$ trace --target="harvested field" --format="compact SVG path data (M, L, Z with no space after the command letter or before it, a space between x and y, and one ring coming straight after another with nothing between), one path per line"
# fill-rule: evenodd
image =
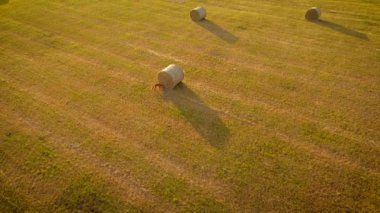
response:
M184 0L110 0L106 1L46 0L0 0L0 210L7 212L27 211L36 212L72 211L97 212L266 212L271 211L300 212L343 211L380 212L380 2L375 0L321 0L317 1L231 0L190 1ZM177 64L187 73L184 81L173 90L163 94L153 91L152 86L157 83L157 73L169 64ZM189 16L190 9L203 5L207 10L207 20L193 22ZM321 22L305 21L305 12L314 5L322 9Z

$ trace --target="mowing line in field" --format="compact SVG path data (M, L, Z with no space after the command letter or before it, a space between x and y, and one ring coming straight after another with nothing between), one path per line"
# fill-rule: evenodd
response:
M117 56L116 54L115 56Z
M183 168L160 154L152 150L143 144L130 142L132 136L127 136L120 132L106 126L97 119L87 115L83 112L77 111L74 109L70 111L65 110L65 105L51 96L47 96L41 92L33 91L29 88L23 88L23 86L12 81L12 85L16 86L21 91L33 96L35 100L50 106L54 106L56 112L67 117L67 116L79 123L84 127L94 132L101 132L106 135L111 135L120 141L127 142L144 155L146 160L153 164L158 166L166 172L174 174L184 180L200 189L204 190L206 194L210 194L217 198L217 200L226 203L227 201L231 202L231 198L224 197L233 193L229 188L228 184L224 183L217 179L209 179L213 177L201 176L203 177L197 177L197 175L186 168ZM88 153L83 156L91 155L95 155ZM83 149L80 152L86 153Z
M115 56L117 56L116 54ZM140 82L142 82L141 80ZM135 80L135 79L134 78L134 80Z
M72 144L68 144L64 137L57 137L49 131L46 132L35 123L37 122L30 121L22 115L17 115L17 113L11 110L7 110L3 106L3 110L9 117L4 119L23 127L19 127L27 132L38 133L45 132L52 140L49 144L57 149L62 153L66 154L68 159L79 161L75 165L80 167L79 170L91 171L95 172L97 176L103 176L114 183L114 190L123 195L123 200L126 202L130 202L145 203L149 201L151 206L159 204L169 209L174 210L171 204L167 203L151 193L151 191L140 184L138 180L131 176L129 172L124 169L122 171L116 167L110 164L104 163L104 159L99 159L95 154L77 146L73 146ZM61 111L56 113L62 113Z

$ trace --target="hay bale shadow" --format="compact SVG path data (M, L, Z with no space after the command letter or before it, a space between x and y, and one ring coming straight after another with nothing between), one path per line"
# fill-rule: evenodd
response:
M9 3L9 0L0 0L0 5Z
M366 34L350 29L339 24L328 21L322 20L321 20L312 23L315 23L323 27L325 27L341 33L354 37L365 40L369 41L369 39Z
M205 20L200 21L198 22L194 22L205 29L223 40L229 43L233 43L237 42L238 38L230 32L213 22L205 19Z
M195 93L186 85L183 83L181 83L174 88L175 89L169 91L165 91L163 96L165 100L171 102L179 109L181 114L192 126L208 143L214 147L218 148L222 148L227 142L230 136L230 131L219 117L218 112L208 107L206 103Z

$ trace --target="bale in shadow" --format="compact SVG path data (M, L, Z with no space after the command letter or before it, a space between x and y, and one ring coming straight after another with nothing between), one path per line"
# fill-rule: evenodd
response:
M201 20L203 21L195 22L195 23L207 30L213 34L217 36L223 40L229 43L235 43L238 39L237 37L228 31L224 29L220 26L211 21L207 20Z
M350 29L338 24L331 22L323 20L321 20L312 23L315 23L321 26L326 27L341 33L351 36L361 39L366 40L368 41L369 39L366 34Z
M10 1L8 0L0 0L0 5L5 4L6 4Z
M170 101L179 109L181 113L186 119L201 136L211 145L217 148L222 148L227 142L230 136L230 132L218 115L218 112L212 109L205 104L202 99L183 83L179 83L173 90L167 91L164 94L165 100Z

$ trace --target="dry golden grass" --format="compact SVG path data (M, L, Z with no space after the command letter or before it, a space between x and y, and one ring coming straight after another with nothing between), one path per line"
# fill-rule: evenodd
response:
M138 1L122 0L99 1L49 0L21 1L23 0L0 1L0 209L7 212L22 211L50 212L54 211L137 212L243 212L270 211L354 211L376 212L380 210L380 109L380 2L367 0L331 1L289 1L211 0L203 4L208 13L207 20L196 24L189 17L190 10L201 3L197 1L155 0ZM151 90L156 81L157 72L171 63L179 64L186 72L185 81L174 90L161 95ZM322 21L315 23L303 20L306 10L314 5L322 8Z

